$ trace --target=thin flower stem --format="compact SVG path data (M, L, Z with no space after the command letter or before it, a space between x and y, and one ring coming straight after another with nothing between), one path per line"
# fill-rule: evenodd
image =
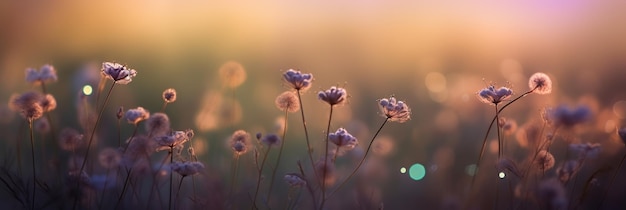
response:
M177 209L176 206L178 206L180 192L182 185L183 181L186 176L182 176L180 180L179 185L177 190L175 202L176 202L175 209Z
M301 115L302 119L302 123L304 128L306 141L307 147L307 151L309 158L316 180L320 180L318 179L320 178L317 173L314 169L315 168L313 159L312 154L312 146L311 148L309 137L307 128L306 123L301 95L300 91L298 88L297 93L300 106Z
M91 131L91 133L86 150L85 155L85 159L82 164L78 174L81 175L88 160L90 149L97 129L101 118L107 104L112 91L115 86L116 82L113 82L105 98L105 100L96 120L94 127ZM80 187L80 182L78 182L78 186Z
M496 125L497 134L498 142L498 159L500 159L502 157L503 153L503 144L500 133L500 121L498 109L498 105L496 104L494 104L495 109Z
M327 197L323 197L322 200L322 204L319 209L323 209L323 203L335 193L340 189L353 177L364 162L370 150L373 143L380 132L387 122L389 121L390 117L385 118L385 119L372 138L364 155L357 166L356 167L350 174L342 183L338 185L338 187L334 189L331 193L329 193Z
M160 111L160 112L164 113L165 110L168 103L166 102L164 102Z
M259 169L258 167L258 175L257 179L256 188L253 200L253 209L258 209L256 202L260 185L263 168L264 168L267 157L270 151L271 147L268 147L266 151L262 160L261 161L261 165Z
M32 198L31 209L35 209L36 186L37 185L36 178L35 156L34 145L33 123L33 119L31 118L32 119L28 119L30 131L31 152L32 161L33 181L33 187Z
M173 178L173 172L171 166L173 163L173 146L170 146L170 169L169 167L170 179L169 177L170 181L169 200L168 209L171 210L172 204L172 196Z
M128 169L129 168L126 168L127 174L122 190L115 206L115 209L119 209L119 205L120 205L123 198L125 194L128 184L129 181L131 176L132 170L132 168Z
M322 179L320 181L321 188L322 192L322 196L320 197L325 198L326 193L326 179L327 173L328 153L328 147L329 135L332 117L333 111L333 105L330 105L330 110L329 115L326 132L325 135L325 151L323 159L324 163ZM320 208L321 209L323 208L324 202L325 199L323 199Z
M603 206L607 198L609 192L622 166L626 159L626 155L625 153L622 157L622 158L619 163L618 167L613 175L609 184L602 197L602 200L598 208L598 209L602 209Z
M238 173L239 154L236 153L235 156L234 160L232 164L233 164L231 172L232 176L230 186L229 194L229 198L230 198L234 190L234 188L236 181Z
M312 188L308 183L310 183L307 178L304 172L302 165L300 161L297 161L298 169L299 167L300 175L301 175L303 179L307 180L307 182L306 187L310 194L311 195L314 207L313 209L316 209L317 202L316 199L314 192Z
M270 181L269 189L267 199L267 201L269 204L272 193L273 186L276 174L277 171L281 160L282 153L286 139L285 140L287 130L288 118L288 112L286 108L285 110L285 116L283 133L282 134L281 143L279 151L277 158L276 164L274 167Z

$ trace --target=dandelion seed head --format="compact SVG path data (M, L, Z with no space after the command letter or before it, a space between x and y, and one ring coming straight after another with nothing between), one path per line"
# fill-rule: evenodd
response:
M327 90L318 92L318 99L323 101L331 105L331 106L338 105L345 103L347 97L347 93L345 89L343 88L333 86Z
M547 94L551 93L552 87L552 82L549 76L544 73L538 72L537 72L530 77L529 82L529 87L534 93L541 94Z
M43 96L38 92L30 91L32 92L27 92L20 95L13 95L10 100L9 107L14 110L19 112L23 117L29 120L35 120L39 118L44 114L44 110L41 104L43 100Z
M171 130L170 125L170 121L168 115L164 113L153 113L147 120L145 124L145 127L146 131L154 136L160 136L165 134Z
M100 165L106 169L112 169L118 167L122 159L121 152L117 149L109 147L107 147L100 151L98 158Z
M137 74L136 70L132 69L129 68L124 65L118 63L108 62L104 62L102 65L101 74L114 81L115 83L120 84L127 84L131 82L133 77L135 77Z
M175 89L171 88L170 88L168 89L167 89L163 92L162 97L166 103L171 103L176 101L177 97L177 93Z
M411 110L403 101L397 101L395 97L391 96L393 97L387 98L379 99L379 104L382 111L383 115L391 121L401 123L403 123L409 120L410 120Z
M148 119L150 116L150 112L146 110L142 107L136 107L138 108L126 110L125 117L130 124L135 124L135 125L141 121Z
M239 86L245 82L247 76L244 67L239 63L234 61L230 61L225 63L220 67L219 72L220 78L223 84L228 87L233 88L235 88Z
M551 169L555 164L555 160L553 155L549 152L545 150L540 150L537 154L534 162L538 169L543 171Z
M330 141L338 147L339 147L345 150L351 150L355 148L358 143L358 142L357 138L351 135L348 131L343 128L339 128L337 131L328 135L328 140Z
M40 103L42 108L44 112L49 112L57 108L57 102L54 96L50 94L45 94L47 95L44 95Z
M310 88L312 83L313 75L309 73L302 73L299 71L291 69L290 69L283 73L283 78L288 85L292 88L296 90L303 91L305 91Z
M291 187L295 188L300 187L306 186L306 182L300 175L293 173L289 173L284 176L285 183L286 182Z
M296 94L290 91L286 91L282 93L275 99L275 102L276 106L279 110L283 111L292 112L290 113L297 112L300 108L300 106L298 98Z
M83 134L81 134L76 130L72 128L65 128L60 132L58 141L60 148L66 151L73 151L82 146L83 144Z

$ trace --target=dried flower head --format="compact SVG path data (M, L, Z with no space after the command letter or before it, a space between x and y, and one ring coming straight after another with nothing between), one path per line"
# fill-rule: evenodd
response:
M44 111L41 102L43 101L43 97L39 92L30 91L32 92L27 92L20 95L13 95L10 100L9 107L14 110L19 112L23 117L29 120L34 120L39 118L43 115Z
M534 93L541 94L547 94L551 93L552 87L552 82L549 76L544 73L538 72L534 74L529 78L529 87Z
M274 134L268 134L264 136L259 140L263 143L271 147L280 145L281 141L281 139L278 135Z
M131 82L133 77L135 77L137 73L134 69L131 69L122 64L110 62L103 62L101 71L103 75L112 80L116 83L119 84L127 84Z
M306 182L300 175L293 173L289 173L284 176L284 180L286 181L289 186L294 188L306 186Z
M229 144L233 151L239 155L246 153L248 150L248 145L249 147L251 137L249 133L243 130L238 130L234 132L229 140Z
M556 173L559 179L564 183L568 181L577 173L580 168L580 165L579 161L571 160L564 162L558 169L557 167Z
M184 177L185 176L194 175L198 173L206 167L201 162L195 161L189 161L187 162L175 162L171 164L171 170L175 172Z
M57 74L55 68L51 65L47 64L42 66L39 70L39 71L33 68L30 68L26 69L26 81L30 83L35 83L42 82L40 83L51 82L56 82L58 79Z
M535 159L534 162L536 166L537 166L539 170L548 170L552 168L555 164L555 160L553 155L547 151L545 150L540 150L537 154Z
M565 105L561 105L555 108L546 109L545 112L544 118L547 122L552 124L557 127L572 127L579 124L586 122L592 118L592 112L590 108L584 105L580 105L575 107L570 107Z
M106 148L100 151L98 158L100 164L106 169L112 169L118 167L122 159L121 152L117 149L109 147Z
M170 131L171 131L169 116L164 113L153 113L147 120L145 124L146 131L151 135L154 136L160 136L165 134Z
M233 88L235 88L241 85L246 79L246 72L244 68L240 63L234 61L230 61L225 63L220 67L219 72L220 78L223 84L228 87Z
M163 94L162 95L163 98L166 103L171 103L176 101L177 97L177 93L175 89L171 88L164 90Z
M141 121L148 119L150 116L150 112L146 110L142 107L136 107L138 108L126 110L125 117L128 121L128 123L132 124L136 124L135 125Z
M340 147L346 150L351 150L355 148L358 143L358 142L357 138L353 136L349 133L343 128L339 128L337 131L328 135L328 139L338 147Z
M300 108L300 104L298 98L296 94L290 91L286 91L282 93L275 99L275 102L276 106L279 110L283 111L292 112L290 113L297 112Z
M496 105L503 101L508 99L509 98L513 95L513 91L510 88L506 87L501 87L497 89L496 89L494 85L489 85L488 87L483 89L479 91L477 95L480 101L488 104L495 105Z
M306 91L311 86L313 77L312 74L304 74L299 71L294 70L292 69L288 69L283 75L284 80L290 85L293 89L301 91Z
M389 119L387 120L403 123L409 120L410 120L411 110L403 101L397 101L395 97L391 96L393 97L387 98L389 99L385 98L379 100L379 104L383 114L385 115L383 116Z
M327 90L318 92L318 99L326 102L332 106L335 105L340 105L342 104L346 101L347 95L346 89L333 86Z
M155 139L157 144L157 148L156 151L168 150L174 147L179 147L189 140L189 139L186 132L184 131L173 131L169 133L169 134L156 137Z
M57 102L54 96L50 94L46 94L42 99L40 103L42 108L44 112L49 112L57 108Z
M59 135L59 144L60 148L66 151L73 151L83 145L83 134L81 134L76 130L72 128L64 128Z

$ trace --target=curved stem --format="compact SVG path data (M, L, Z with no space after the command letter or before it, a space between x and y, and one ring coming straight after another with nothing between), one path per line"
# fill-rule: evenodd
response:
M503 143L500 134L500 121L498 109L498 105L494 103L495 107L496 127L497 132L498 144L498 159L500 159L502 157L503 153Z
M36 186L37 184L36 179L36 175L35 158L34 143L33 124L33 119L28 119L29 123L30 132L31 152L32 161L33 181L33 187L32 198L31 209L35 209L35 204Z
M365 160L370 150L373 143L377 136L385 125L389 120L388 116L383 122L375 134L372 138L364 155L357 166L345 180L326 197L322 197L322 203L328 199L326 198L329 198L346 184L355 174L361 166ZM319 208L322 209L323 205Z
M85 159L82 164L78 174L81 175L84 170L85 165L88 161L89 152L97 129L101 118L104 111L109 98L114 87L116 83L114 82L113 82L109 90L102 107L100 110L93 129L91 130L91 134L88 143L85 154ZM78 182L79 187L80 186L80 182Z
M231 164L233 164L231 172L232 175L231 180L230 188L228 196L230 200L230 198L233 192L237 177L238 173L239 154L235 153L235 157L233 163Z
M302 119L302 123L304 128L306 141L307 147L307 151L308 155L316 180L319 180L319 177L317 173L314 169L315 168L314 163L312 156L312 146L311 148L309 137L307 128L306 123L301 95L300 91L298 88L297 93L300 106L301 115Z
M273 185L275 178L275 176L281 160L282 153L286 139L285 140L287 130L288 118L288 112L286 108L285 110L285 114L284 127L282 136L281 143L279 151L277 158L276 164L274 167L270 181L269 189L268 194L267 201L269 204L271 196Z
M182 186L183 181L186 176L182 176L182 178L180 180L176 195L176 197L175 202L178 204L175 206L178 206L179 198L180 191Z
M272 147L268 147L261 162L261 165L259 169L258 170L258 174L256 188L253 200L253 209L258 209L257 204L256 206L256 201L258 194L258 193L260 186L261 178L263 169L268 155L271 148Z

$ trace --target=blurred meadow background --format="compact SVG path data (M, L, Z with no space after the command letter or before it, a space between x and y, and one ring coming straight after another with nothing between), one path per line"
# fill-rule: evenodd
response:
M369 159L365 166L376 167L373 187L365 190L369 196L361 197L353 182L334 196L341 198L329 203L329 208L350 207L361 198L371 203L365 207L397 209L420 206L427 209L462 208L471 177L466 169L475 163L494 108L477 100L477 92L493 82L498 86L508 86L518 95L528 91L528 77L536 72L545 72L554 84L550 95L530 95L510 106L501 116L517 121L520 128L528 123L541 120L541 110L563 104L589 106L594 118L571 133L578 142L600 143L602 147L600 158L585 163L613 167L599 176L605 186L625 151L616 129L626 124L626 1L551 0L545 1L328 1L287 1L251 2L229 1L4 1L0 2L0 124L0 131L6 147L3 156L9 155L23 118L8 109L8 101L12 94L40 88L24 81L25 68L52 64L58 72L58 82L47 84L48 92L54 94L59 107L52 113L56 130L66 127L80 128L77 112L80 92L85 85L97 86L101 62L109 61L123 64L138 71L131 84L117 86L101 120L102 139L115 137L116 121L115 114L120 106L128 109L140 106L154 113L162 107L162 91L171 87L178 91L178 100L166 107L174 130L194 129L193 145L211 180L230 180L233 155L226 142L235 130L243 129L252 134L273 132L284 113L273 104L276 96L290 88L282 79L282 73L291 68L314 75L313 86L301 96L312 142L319 147L324 139L329 105L317 100L317 92L333 86L345 87L349 96L347 105L336 107L331 132L343 126L359 139L359 147L354 152L363 152L382 120L377 99L394 95L412 108L411 121L388 124L378 137L388 143L389 154L378 154L378 165ZM278 174L298 171L296 161L307 161L300 114L289 114L284 157ZM243 84L235 88L228 87L218 71L227 62L238 62L247 74ZM607 202L607 206L626 205L626 201L616 198L626 193L626 171L622 169ZM520 160L524 150L514 134L507 138L507 153ZM241 157L240 175L255 174L253 153ZM424 166L426 175L418 180L400 171L417 163ZM249 207L247 183L241 178L242 208ZM488 149L482 167L492 168L496 153ZM355 165L342 161L337 167L340 173L347 173ZM128 137L133 131L133 125L122 123L122 134ZM282 196L286 195L287 187L281 179L276 186ZM597 202L583 202L582 208L592 208L601 198L593 197ZM485 192L484 206L491 207L489 200L495 194ZM556 159L565 157L561 150L555 150ZM583 180L591 176L593 168L585 172ZM65 155L56 160L63 166ZM493 131L490 140L497 138Z

